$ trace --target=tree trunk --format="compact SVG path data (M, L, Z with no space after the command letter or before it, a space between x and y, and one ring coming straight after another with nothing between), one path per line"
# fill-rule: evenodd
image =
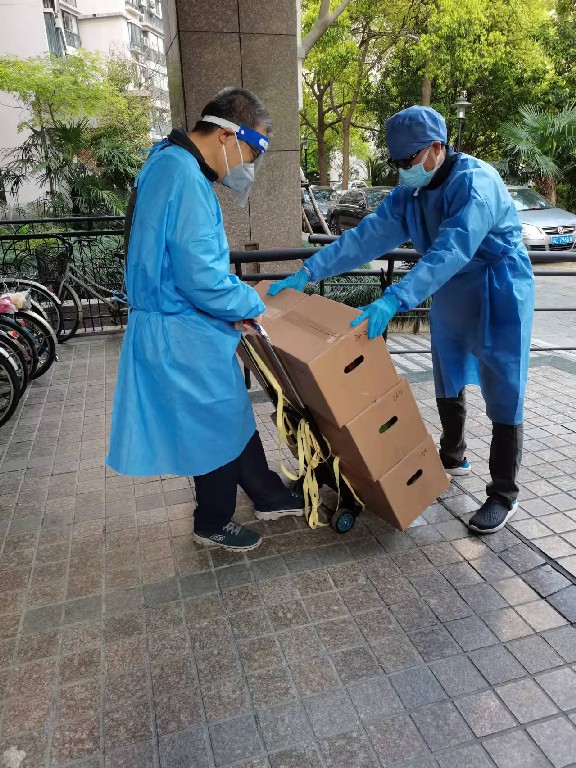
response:
M429 77L429 64L427 61L426 68L424 74L422 83L421 96L421 102L423 106L431 106L431 95L432 85L431 81Z
M328 161L325 139L325 131L320 132L319 129L317 141L319 174L319 182L320 186L329 186Z
M540 191L553 205L557 205L557 187L556 182L554 178L549 176L543 176L539 184Z
M342 187L343 191L348 190L349 183L350 169L350 120L344 120L342 124L342 138L343 136L342 147L343 160L342 167Z

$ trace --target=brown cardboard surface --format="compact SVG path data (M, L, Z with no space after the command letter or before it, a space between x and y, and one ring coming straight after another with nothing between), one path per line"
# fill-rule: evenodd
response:
M313 295L295 305L273 322L273 341L278 354L305 403L318 414L338 427L348 423L398 383L398 376L383 339L368 340L366 323L357 328L350 328L350 322L359 315L357 310L317 295Z
M399 383L345 426L339 428L314 413L318 425L331 447L333 454L341 459L355 475L376 481L397 464L421 443L425 440L428 434L407 380L401 377Z
M308 299L307 295L292 289L285 289L275 296L268 296L267 292L273 281L262 281L253 286L267 307L262 319L262 325L273 341L274 333L274 321L281 317L289 310L302 301ZM247 340L270 370L275 374L277 380L281 382L281 375L274 363L267 354L266 349L256 334L247 332ZM253 365L240 345L237 352L242 363L255 375L261 386L265 388L266 384L257 367ZM290 400L290 391L284 387L284 393Z
M369 510L381 517L400 530L404 530L444 492L449 485L449 480L443 467L433 440L429 435L422 443L392 469L377 481L359 478L353 474L350 467L342 464L342 471Z

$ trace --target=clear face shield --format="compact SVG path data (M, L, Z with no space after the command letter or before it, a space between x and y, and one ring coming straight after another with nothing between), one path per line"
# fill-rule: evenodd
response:
M247 126L239 125L225 119L212 116L203 116L202 121L211 123L234 132L240 156L241 162L231 169L228 164L228 159L225 146L223 148L228 172L222 181L223 185L231 189L238 204L243 208L247 205L251 188L254 182L256 175L260 168L269 145L268 138ZM253 152L254 158L252 162L245 162L240 148L239 141L245 142Z

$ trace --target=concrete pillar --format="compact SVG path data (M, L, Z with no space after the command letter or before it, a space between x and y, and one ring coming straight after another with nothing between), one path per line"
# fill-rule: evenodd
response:
M299 158L298 79L297 49L298 29L297 0L164 0L165 41L173 124L191 129L198 118L202 108L217 91L226 86L242 86L257 93L271 111L274 132L270 149L256 181L249 208L242 210L233 203L226 190L219 189L228 237L232 250L257 245L260 249L301 247L301 218Z

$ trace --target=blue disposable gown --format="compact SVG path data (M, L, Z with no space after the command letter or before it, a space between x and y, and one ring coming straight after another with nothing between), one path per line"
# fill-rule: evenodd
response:
M220 207L211 182L206 178L194 156L179 146L170 146L151 155L137 178L138 192L127 257L127 293L131 311L121 351L113 413L108 465L122 474L144 476L165 474L201 476L237 458L255 431L255 420L236 354L240 336L233 322L259 315L265 307L254 289L229 273L229 252Z
M470 156L458 154L446 180L435 189L423 188L418 192L400 185L387 197L375 212L364 219L356 229L345 232L335 243L321 250L306 262L317 280L356 268L410 240L422 257L404 278L387 291L397 299L401 312L413 309L434 293L430 315L436 397L454 398L466 384L480 384L490 420L497 423L518 424L522 422L534 302L534 278L529 258L522 241L521 227L513 201L498 174L491 166Z

